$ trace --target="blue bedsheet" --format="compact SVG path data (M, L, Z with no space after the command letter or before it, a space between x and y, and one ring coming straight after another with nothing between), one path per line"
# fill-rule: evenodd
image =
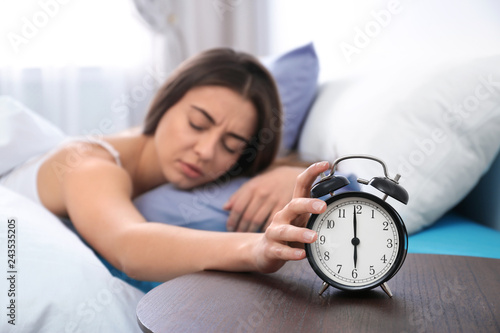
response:
M448 213L435 223L431 227L409 237L409 253L445 254L452 255L475 256L500 259L500 232L467 219L455 213Z

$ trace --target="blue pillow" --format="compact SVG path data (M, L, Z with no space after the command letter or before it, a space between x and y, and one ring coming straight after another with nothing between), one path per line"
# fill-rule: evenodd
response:
M189 191L177 189L171 184L165 184L145 193L134 200L134 204L147 221L161 222L184 227L202 230L221 231L226 231L226 221L230 213L222 209L223 205L230 197L248 178L240 177L222 184L214 183L210 183L199 187Z
M274 77L277 83L284 110L284 125L282 138L281 151L283 153L295 148L301 129L314 99L316 95L319 72L319 62L313 44L308 44L294 49L280 56L268 63L264 61L265 65L270 71Z
M180 190L169 184L162 185L152 190L145 193L134 200L134 204L147 221L152 221L201 230L220 231L226 231L226 223L229 216L229 212L222 209L223 205L238 188L250 178L240 177L222 184L212 183L194 189L190 191ZM359 191L359 186L356 181L356 176L351 173L348 177L350 184L336 192L339 193L346 191Z

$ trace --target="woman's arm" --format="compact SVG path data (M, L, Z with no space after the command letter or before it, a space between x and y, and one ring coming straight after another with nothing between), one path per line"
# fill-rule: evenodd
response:
M194 230L157 223L146 222L131 202L132 184L127 172L110 161L90 157L66 175L63 184L63 193L68 213L77 230L88 243L114 266L136 279L145 280L164 281L183 274L209 269L236 271L255 271L268 272L277 270L288 260L297 260L305 257L304 251L289 247L288 242L313 242L316 236L312 231L292 225L293 222L303 228L305 222L297 217L319 212L312 207L314 201L323 209L325 205L321 200L301 198L295 199L277 216L265 234L237 233L224 233ZM315 165L299 176L296 194L303 197L318 174L328 167Z

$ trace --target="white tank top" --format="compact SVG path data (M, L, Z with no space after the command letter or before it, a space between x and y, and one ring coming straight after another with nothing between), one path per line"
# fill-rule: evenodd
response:
M33 157L0 177L0 185L4 186L14 191L23 195L36 202L42 204L38 194L37 185L37 175L40 167L53 150L52 151ZM122 166L119 153L112 145L105 141L94 138L82 138L71 138L63 142L63 145L69 141L81 141L99 145L108 151L114 158L117 165Z

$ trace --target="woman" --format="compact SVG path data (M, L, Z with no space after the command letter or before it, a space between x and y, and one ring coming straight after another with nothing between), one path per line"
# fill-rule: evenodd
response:
M189 189L223 177L252 176L266 169L275 158L278 148L281 124L280 103L276 87L268 71L253 57L227 49L218 49L205 52L183 64L162 87L153 101L142 131L132 131L94 141L72 141L38 161L35 198L56 215L69 216L79 234L90 246L115 267L135 279L149 281L164 281L183 274L208 269L235 271L249 271L272 272L280 268L286 260L298 260L305 257L304 250L289 246L290 242L313 242L317 236L313 231L303 228L308 213L318 213L325 209L325 203L317 199L305 199L316 176L328 168L328 162L312 165L298 177L292 200L284 209L274 214L283 205L275 203L260 211L259 199L246 207L240 204L245 196L239 192L228 203L227 207L241 205L246 215L247 223L254 216L265 222L268 214L274 216L265 233L218 233L181 228L162 223L147 222L133 205L132 199L146 191L168 182L182 189ZM253 183L282 188L269 183L273 172L296 176L298 169L274 169L262 175ZM290 178L280 183L289 186L294 183Z

